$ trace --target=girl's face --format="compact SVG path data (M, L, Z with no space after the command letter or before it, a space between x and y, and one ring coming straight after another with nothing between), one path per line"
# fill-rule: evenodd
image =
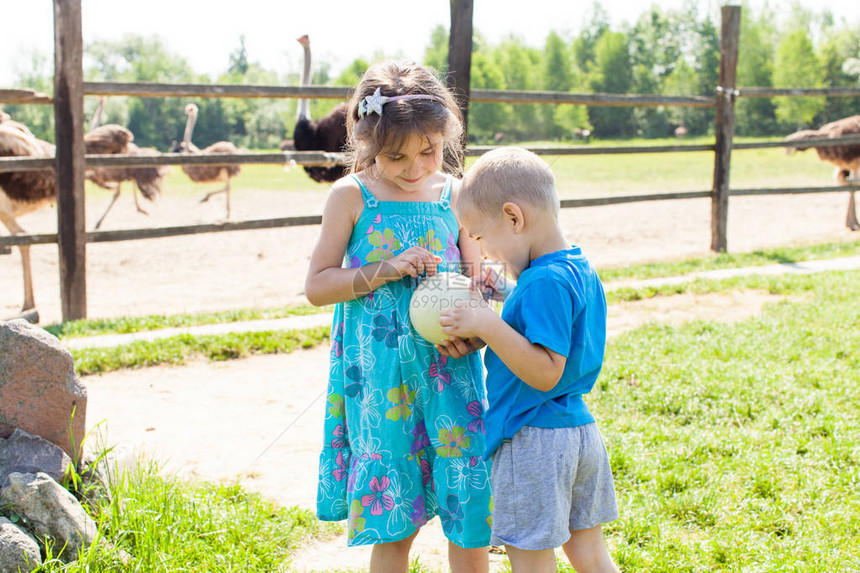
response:
M419 191L426 179L440 169L443 159L443 134L411 134L399 149L387 149L378 154L375 159L375 164L382 179L407 192Z

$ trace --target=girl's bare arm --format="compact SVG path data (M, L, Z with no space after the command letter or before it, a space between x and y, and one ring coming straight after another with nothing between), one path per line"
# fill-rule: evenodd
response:
M360 190L344 179L334 184L324 207L320 235L311 255L305 286L306 298L316 307L355 299L370 293L388 282L399 279L406 275L417 276L424 272L431 274L435 273L438 260L430 251L419 247L412 247L390 260L370 264L357 268L342 268L343 258L362 205Z

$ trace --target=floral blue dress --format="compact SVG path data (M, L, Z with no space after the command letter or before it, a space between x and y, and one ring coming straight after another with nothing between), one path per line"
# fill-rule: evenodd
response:
M334 313L323 449L321 454L317 503L318 518L331 521L348 519L348 546L393 542L408 537L435 515L439 515L447 538L463 548L481 547L489 544L492 506L488 463L482 459L484 447L483 415L486 403L482 364L477 352L456 360L441 355L412 329L408 312L411 295L418 283L408 275L358 299L337 304ZM355 175L365 202L348 244L344 265L353 268L391 258L415 244L431 250L443 259L439 271L459 271L458 224L450 206L451 176L447 179L439 202L378 201Z

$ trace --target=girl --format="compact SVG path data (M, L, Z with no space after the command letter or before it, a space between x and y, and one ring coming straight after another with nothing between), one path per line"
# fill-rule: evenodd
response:
M484 440L482 418L485 400L482 366L477 352L456 359L443 356L412 329L408 316L410 296L423 276L447 270L469 273L479 263L479 248L461 231L451 208L459 181L439 171L444 162L448 171L460 171L460 115L453 96L429 69L413 64L383 63L368 68L350 101L347 124L353 164L351 174L333 184L322 217L321 234L311 256L306 285L307 300L317 306L335 303L324 444L321 456L317 512L320 520L348 520L349 546L373 544L370 571L407 571L410 545L422 525L438 514L448 540L451 571L487 571L491 498L488 467L482 459Z

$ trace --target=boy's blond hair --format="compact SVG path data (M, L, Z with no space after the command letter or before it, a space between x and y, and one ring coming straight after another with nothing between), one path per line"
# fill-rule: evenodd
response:
M465 175L458 198L458 209L462 211L473 209L489 214L499 214L505 202L511 202L526 206L542 209L557 216L559 209L559 200L555 189L554 176L549 165L536 154L521 147L502 147L490 151L481 156Z

